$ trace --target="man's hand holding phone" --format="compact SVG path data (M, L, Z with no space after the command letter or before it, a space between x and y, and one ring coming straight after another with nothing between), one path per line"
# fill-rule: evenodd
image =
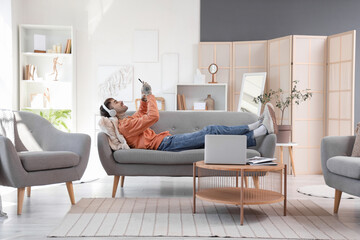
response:
M142 95L146 95L144 96L150 95L152 94L152 90L150 85L146 82L142 81L139 79L138 79L143 85L141 91Z
M145 102L147 102L147 96L146 95L142 95L142 96L141 100Z

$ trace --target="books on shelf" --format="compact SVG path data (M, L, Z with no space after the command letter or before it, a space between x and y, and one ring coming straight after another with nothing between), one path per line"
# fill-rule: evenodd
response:
M181 101L181 99L180 94L177 94L177 108L178 110L182 110Z
M182 102L183 110L186 110L186 103L184 93L182 96L181 94Z
M185 97L182 93L182 96L181 94L177 94L177 109L180 110L186 110L186 102Z
M66 47L64 53L69 54L71 53L71 39L68 39L67 42Z
M29 64L25 66L25 71L24 80L33 80L37 78L36 69L35 65Z
M277 164L278 163L274 162L276 159L277 158L273 158L261 157L256 156L248 159L247 158L247 163L245 164L250 165L261 165L276 166Z

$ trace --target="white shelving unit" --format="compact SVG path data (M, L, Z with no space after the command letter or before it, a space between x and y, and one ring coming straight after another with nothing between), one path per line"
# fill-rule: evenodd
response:
M180 83L176 85L175 104L175 110L180 111L180 110L177 110L177 94L184 95L186 102L186 110L181 110L182 111L193 111L194 102L204 102L207 97L209 93L215 101L215 110L211 111L227 111L227 83L208 84L208 83L201 84L187 83Z
M27 109L38 113L41 111L45 112L51 110L71 110L71 120L68 120L66 123L71 131L76 131L76 108L75 95L76 91L75 64L75 54L73 28L70 26L31 25L30 25L19 25L19 110ZM34 53L34 34L45 35L45 41L46 49L53 49L53 45L61 45L61 53ZM37 70L37 78L33 80L25 80L25 67L29 64L34 65ZM58 76L58 80L54 82L54 58L58 58L58 66L57 64ZM64 53L68 39L71 39L71 53ZM43 93L48 93L50 97L50 101L47 100ZM43 97L43 101L41 101L41 94Z

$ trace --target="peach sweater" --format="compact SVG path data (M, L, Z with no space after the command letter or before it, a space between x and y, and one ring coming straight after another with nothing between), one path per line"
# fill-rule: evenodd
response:
M159 120L159 114L155 97L152 95L147 95L147 102L141 101L140 107L138 111L132 115L119 121L119 126L118 124L119 131L125 138L128 144L131 148L144 149L149 149L156 150L159 146L165 137L171 135L168 131L163 132L156 134L150 127Z

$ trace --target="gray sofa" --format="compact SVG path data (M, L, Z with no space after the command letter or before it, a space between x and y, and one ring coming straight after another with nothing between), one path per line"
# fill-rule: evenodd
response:
M327 185L335 189L334 213L337 213L339 207L342 191L352 195L360 196L360 157L351 157L353 147L355 139L355 136L330 136L323 138L321 145L321 161L322 169L325 181Z
M121 188L123 185L125 176L192 176L193 166L193 162L204 160L204 149L199 149L189 150L178 152L169 152L153 150L135 149L112 151L108 143L107 135L101 131L98 135L98 151L101 162L108 175L114 175L113 193L112 196L115 197L117 187L121 175ZM157 133L164 131L169 131L172 135L197 131L208 125L224 125L228 126L245 125L257 121L257 116L251 113L229 112L184 112L178 111L160 112L160 117L158 122L151 128ZM273 157L276 143L276 136L272 134L257 139L257 146L247 149L247 157L260 156ZM132 115L133 111L127 114Z
M87 166L90 150L90 138L87 134L71 133L66 133L58 130L49 122L38 115L28 112L14 112L15 118L14 124L15 130L15 134L14 145L8 137L0 136L0 185L8 186L17 188L18 192L18 206L17 213L21 215L25 189L26 186L28 194L30 198L31 186L35 186L66 182L67 188L71 203L75 205L75 201L72 182L81 178Z

